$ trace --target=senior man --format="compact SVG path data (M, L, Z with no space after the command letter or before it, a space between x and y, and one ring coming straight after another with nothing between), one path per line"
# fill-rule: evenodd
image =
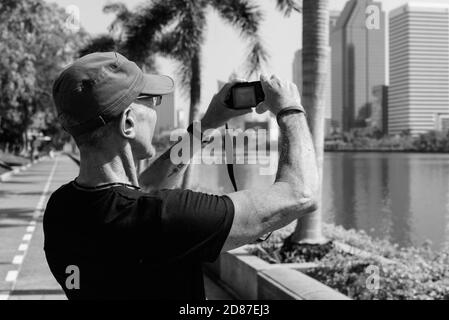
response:
M318 178L314 149L298 90L292 83L262 76L261 80L266 99L258 108L259 113L268 109L277 116L281 134L279 164L275 182L262 190L246 190L219 196L175 188L185 171L185 166L174 165L170 159L170 149L160 157L139 177L135 165L137 161L153 157L155 153L151 143L157 117L154 109L165 95L173 91L174 83L170 77L144 74L138 66L117 52L91 54L83 57L62 71L54 85L53 96L63 126L74 138L80 150L80 168L79 175L53 193L46 208L44 217L45 251L50 269L69 299L176 299L205 300L202 263L214 261L221 253L255 241L264 234L280 228L315 209ZM201 123L202 130L221 127L230 119L248 112L227 109L225 101L232 83L228 83L213 99ZM185 134L192 140L202 137L191 125ZM150 192L142 192L141 186Z

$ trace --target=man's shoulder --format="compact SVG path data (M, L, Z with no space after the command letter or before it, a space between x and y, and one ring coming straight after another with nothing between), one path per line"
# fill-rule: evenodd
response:
M57 199L62 197L66 197L70 192L73 188L72 186L72 182L67 182L69 183L64 184L54 191L52 193L49 198L47 206L52 203Z

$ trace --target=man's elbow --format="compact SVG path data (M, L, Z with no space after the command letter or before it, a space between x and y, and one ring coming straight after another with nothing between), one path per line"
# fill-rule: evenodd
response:
M320 189L318 184L306 184L291 184L286 186L288 186L285 193L288 197L286 203L288 203L288 207L295 212L307 213L312 212L318 210L320 201Z
M300 211L304 213L309 213L318 210L320 202L320 187L316 184L311 184L311 185L301 188L301 190L295 190L294 195L297 208L298 206L301 210Z
M308 212L312 212L318 210L321 201L320 196L321 192L320 181L317 174L312 178L308 179L307 183L304 184L300 193L300 198L299 196L300 201L304 202L302 204Z
M296 206L299 207L301 212L304 213L308 213L316 211L319 207L319 203L318 194L316 193L313 194L309 193L300 193L302 194L297 197L296 198Z
M311 199L307 204L305 208L304 209L305 213L309 213L317 211L319 208L319 204L320 206L318 199Z

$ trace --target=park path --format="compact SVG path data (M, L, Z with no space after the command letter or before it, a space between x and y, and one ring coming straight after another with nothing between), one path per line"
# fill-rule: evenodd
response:
M43 248L43 242L42 217L46 204L51 193L64 184L74 179L78 172L78 166L68 156L60 155L53 158L45 158L28 169L13 176L8 181L0 183L0 300L52 300L65 299L65 295L56 281L52 276L45 259ZM207 296L210 300L223 299L232 299L229 295L206 276L205 280Z
M46 157L28 169L13 176L7 181L0 184L0 299L66 299L60 287L51 274L44 257L43 246L42 216L48 199L51 193L77 175L78 168L70 159L64 156L60 156L52 159Z

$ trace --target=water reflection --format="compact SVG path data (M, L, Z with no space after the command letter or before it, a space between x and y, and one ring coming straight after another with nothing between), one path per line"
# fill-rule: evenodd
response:
M386 238L402 246L423 244L428 238L436 249L440 248L445 241L449 243L449 155L394 154L376 153L328 153L325 158L324 169L323 202L323 212L324 220L347 228L362 229L375 237ZM225 165L195 165L194 170L194 184L198 190L213 193L226 193L232 191L232 186L228 178ZM268 185L274 180L274 176L261 176L258 165L237 165L234 170L239 189L260 188Z

